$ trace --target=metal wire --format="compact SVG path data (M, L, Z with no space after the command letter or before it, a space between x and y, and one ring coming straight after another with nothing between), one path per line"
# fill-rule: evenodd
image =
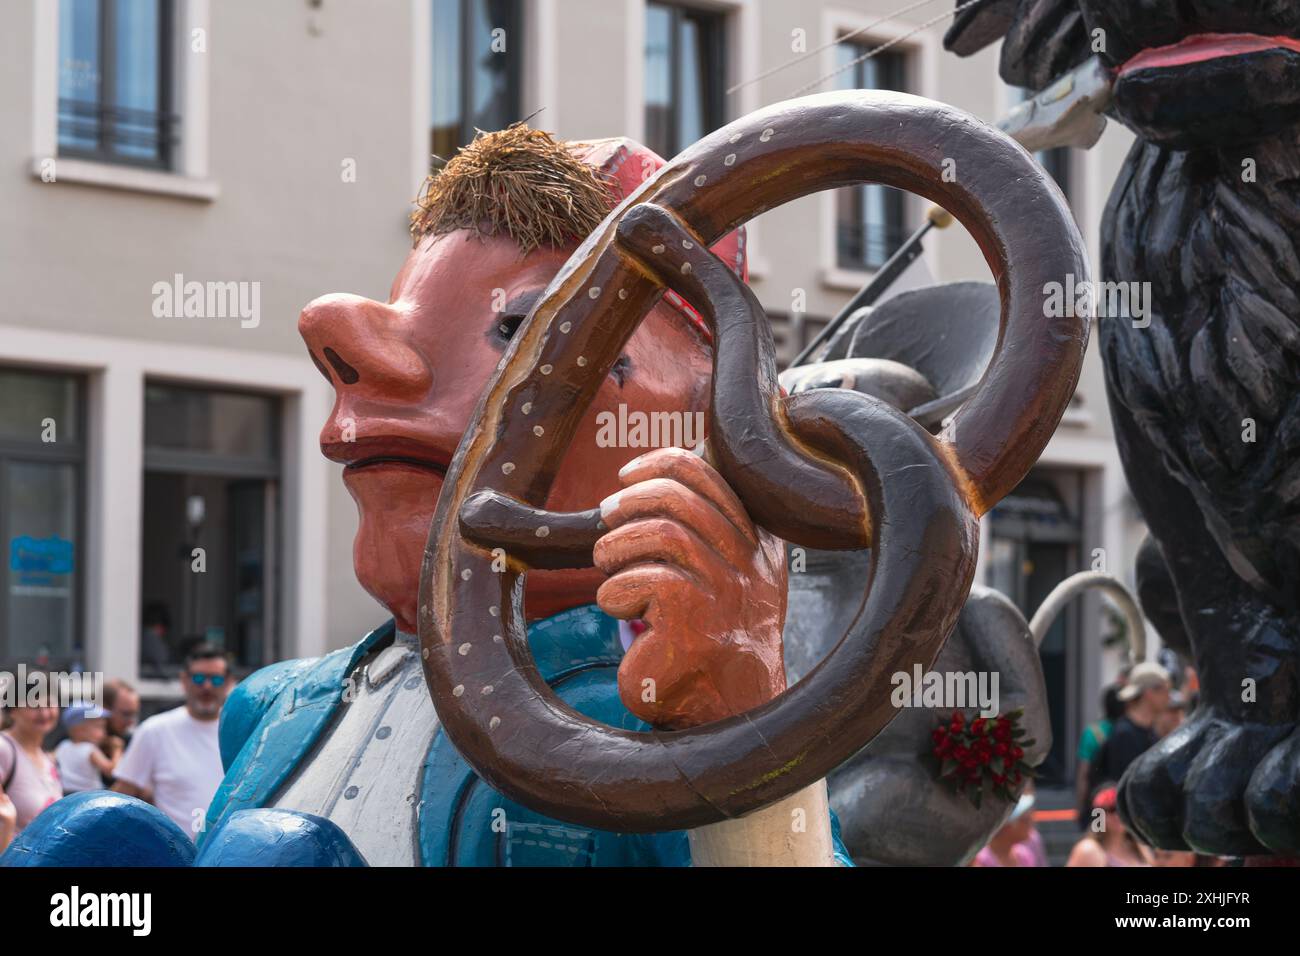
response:
M819 87L824 83L851 68L883 52L940 22L953 17L962 11L977 4L984 2L984 0L967 0L949 12L932 18L910 31L873 48L861 56L839 67L830 73L813 82L800 87L791 93L790 97L796 97ZM841 42L849 37L846 36L835 42Z
M934 0L920 0L862 27L858 28L812 50L799 55L786 62L769 69L748 80L736 84L725 90L728 95L797 64L838 44L871 30L892 19L934 2Z

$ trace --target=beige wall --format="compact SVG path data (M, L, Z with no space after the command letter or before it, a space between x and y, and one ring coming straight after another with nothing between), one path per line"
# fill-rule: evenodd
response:
M209 177L221 190L214 202L39 179L32 175L36 1L16 0L6 6L6 29L0 32L0 56L8 80L0 85L0 114L9 133L0 138L0 325L284 355L311 369L295 327L300 307L323 292L344 290L383 298L409 246L404 217L416 188L411 159L413 141L426 133L414 130L410 3L326 3L311 30L306 3L212 2L207 53L210 74ZM329 646L342 646L383 620L386 614L357 585L350 569L356 510L338 478L339 466L329 465L326 577L317 582ZM152 284L180 272L188 279L258 281L261 286L261 324L243 329L237 320L154 318ZM356 160L356 182L342 181L343 160Z
M407 3L326 3L321 36L309 35L305 3L213 2L207 54L210 65L210 175L222 191L216 202L200 202L39 180L30 175L33 98L32 0L6 4L7 28L0 36L7 75L28 81L0 83L0 113L10 134L0 139L0 191L5 228L0 235L6 310L19 308L23 320L47 328L302 354L294 323L303 303L330 288L383 296L405 249L403 206L413 193L409 152L412 88ZM197 278L260 280L263 320L256 330L230 323L152 318L150 286L176 272ZM345 157L357 160L358 182L343 183L339 172Z

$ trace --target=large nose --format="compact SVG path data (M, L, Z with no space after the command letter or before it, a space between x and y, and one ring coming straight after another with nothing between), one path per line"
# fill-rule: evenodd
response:
M414 341L412 323L404 312L388 304L349 294L331 294L313 300L301 311L298 327L314 362L342 396L343 392L395 401L423 399L433 385L430 366Z

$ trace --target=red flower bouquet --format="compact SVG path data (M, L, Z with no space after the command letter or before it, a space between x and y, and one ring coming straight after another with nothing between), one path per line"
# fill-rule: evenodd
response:
M962 711L955 711L932 732L933 746L932 752L939 762L939 779L948 781L955 791L963 792L978 809L981 804L987 782L991 793L1009 802L1016 799L1016 789L1024 780L1033 776L1033 769L1023 761L1025 748L1034 744L1020 724L1023 708L995 718L976 717L968 722Z

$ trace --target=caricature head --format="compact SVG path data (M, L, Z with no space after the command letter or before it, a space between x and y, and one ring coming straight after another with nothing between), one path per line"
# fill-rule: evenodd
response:
M560 144L543 132L519 126L480 136L430 179L413 220L414 247L395 279L387 303L339 293L322 297L304 307L298 327L316 364L336 389L335 406L319 437L324 455L345 465L343 479L360 512L353 561L361 585L392 612L400 629L414 630L421 557L445 473L479 397L526 316L578 244L643 177L663 163L651 151L625 140ZM688 313L664 301L657 305L632 338L601 388L569 448L547 506L564 512L592 507L619 488L617 469L647 449L598 443L597 414L606 410L689 412L705 409L712 360L707 337ZM527 608L533 618L592 601L603 576L590 570L529 574ZM739 238L729 237L728 254L740 262Z

